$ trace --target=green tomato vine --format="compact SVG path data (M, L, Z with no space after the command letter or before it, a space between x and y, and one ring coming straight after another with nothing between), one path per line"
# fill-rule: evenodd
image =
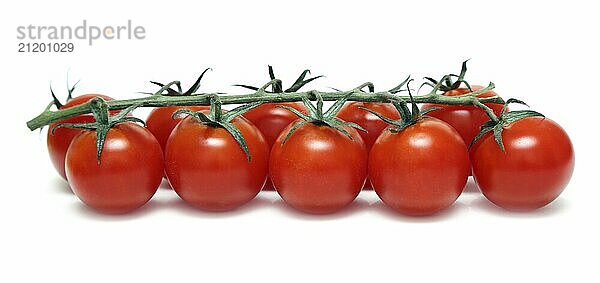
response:
M373 92L364 92L364 88L374 89L373 83L368 82L350 90L320 91L316 90L304 91L299 91L298 83L283 92L272 91L266 91L270 85L280 86L280 80L273 79L266 84L251 93L239 95L223 95L223 93L191 93L187 92L178 94L168 90L173 86L178 86L180 82L174 81L164 85L156 92L149 96L138 98L106 101L109 110L121 110L132 106L143 107L185 106L202 105L210 105L212 96L219 96L223 105L261 102L266 103L289 102L298 102L304 99L316 100L318 95L325 101L334 101L344 97L349 101L374 102L385 103L402 100L410 100L408 96L393 95L401 91L397 86L387 91ZM414 96L414 103L429 103L453 105L472 105L477 101L481 103L494 103L503 104L504 100L498 96L482 98L475 97L479 92L474 92L459 96L445 96L440 94L443 79L427 94ZM27 126L31 131L68 118L92 112L90 102L72 107L58 110L53 110L49 107L28 122ZM491 89L495 86L491 82L487 89Z
M192 116L198 121L210 126L223 128L229 132L245 152L249 162L251 157L244 138L231 122L236 117L264 103L303 102L309 111L308 115L289 107L282 106L304 120L289 131L286 141L301 124L312 123L332 127L352 139L343 126L347 126L365 131L359 125L341 120L335 117L338 112L346 101L392 103L401 115L401 119L396 121L366 109L386 122L396 126L396 130L400 131L434 109L418 110L417 103L429 103L441 105L473 105L482 109L490 116L490 121L483 126L481 131L471 144L488 132L492 131L499 146L503 149L501 134L502 128L511 123L526 117L543 115L535 111L527 110L507 112L503 110L499 118L485 103L507 104L512 103L525 104L521 100L511 99L505 102L500 96L480 98L476 96L496 88L491 81L487 87L480 90L457 96L444 96L444 92L458 88L462 83L471 91L469 83L465 79L468 59L462 65L459 75L451 74L443 76L439 81L425 76L425 81L419 88L427 85L433 88L427 94L413 96L408 85L411 80L409 76L397 86L386 91L375 92L374 84L367 82L347 91L335 89L331 91L299 91L302 87L321 76L307 78L311 70L304 70L289 88L284 89L281 80L276 78L272 66L267 66L270 80L261 87L239 84L234 85L254 91L252 93L237 95L224 95L224 93L198 93L202 79L209 69L205 69L191 87L184 92L179 81L173 81L166 84L151 81L152 84L159 86L159 90L141 98L105 101L98 97L79 105L64 109L59 109L61 105L51 88L53 100L43 112L26 123L30 130L38 129L55 122L83 114L92 113L96 119L95 123L75 124L62 124L57 127L72 127L97 131L97 151L99 163L105 137L109 129L117 123L126 122L144 122L139 119L126 115L136 108L141 107L189 106L198 105L211 105L210 114L185 110L178 111L174 114L187 114ZM221 106L227 104L243 104L228 112L221 111ZM331 108L323 112L323 101L335 101ZM109 110L123 110L118 114L110 118ZM408 109L407 100L412 103L412 112ZM407 96L397 95L404 91L409 91ZM68 89L70 98L75 86ZM58 110L51 110L53 104ZM310 101L316 101L316 105Z

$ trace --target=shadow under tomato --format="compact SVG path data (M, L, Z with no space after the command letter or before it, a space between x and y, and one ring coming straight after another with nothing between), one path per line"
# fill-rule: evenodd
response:
M55 184L52 186L56 188L56 192L63 194L71 195L75 195L74 194L69 185L67 181L57 176L57 177L54 178L53 183Z
M460 213L461 210L467 209L467 207L464 203L460 202L456 202L451 206L435 214L426 216L411 216L402 214L398 212L391 208L381 201L377 201L371 205L372 209L379 214L386 217L390 219L404 222L423 223L430 223L444 221L449 219Z
M110 221L124 221L139 218L158 211L174 211L188 215L195 216L199 216L207 218L221 218L232 217L250 212L257 209L269 207L272 202L269 198L259 195L254 199L248 203L234 210L222 212L217 212L205 211L194 207L176 196L175 192L169 189L164 192L157 192L150 201L143 206L131 212L120 214L107 214L99 212L77 200L77 211L86 217L97 220ZM170 192L174 194L170 196L164 196ZM161 196L156 195L161 194Z
M159 189L161 189L172 190L172 189L167 179L165 178L163 178L159 187Z
M160 205L162 209L172 210L188 215L192 216L196 216L208 218L222 218L233 217L248 213L255 210L267 207L272 203L266 198L263 197L259 194L258 196L249 202L231 211L217 212L208 211L202 210L191 205L187 203L181 199L177 197L169 200L163 201Z
M339 211L329 214L311 214L300 211L292 207L283 201L283 199L279 198L272 205L286 216L302 220L333 220L348 217L357 213L368 210L370 206L369 202L363 199L359 198L355 199L351 204L344 208Z
M77 203L77 211L83 216L93 220L104 221L124 221L136 219L147 215L155 211L160 209L160 201L153 201L151 200L143 206L133 211L127 213L119 214L108 214L99 212L79 201Z
M473 178L474 177L469 177L464 189L463 188L463 193L481 193L476 183Z
M154 212L167 209L172 199L179 199L172 190L167 190L162 193L159 189L146 204L139 208L133 211L121 214L110 214L102 213L86 205L78 199L77 202L77 211L84 216L92 219L104 221L123 221L140 218Z
M487 213L499 215L507 217L518 218L536 218L549 217L561 213L567 209L568 209L568 205L566 201L560 198L560 197L551 203L543 207L536 210L528 211L512 211L506 210L494 204L488 200L483 196L480 198L471 202L471 206L476 209L484 211Z

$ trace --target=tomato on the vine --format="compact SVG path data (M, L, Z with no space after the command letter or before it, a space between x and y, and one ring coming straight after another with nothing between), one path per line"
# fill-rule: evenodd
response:
M90 114L86 114L73 117L54 123L50 124L48 133L47 134L47 146L49 155L53 165L62 178L66 180L65 165L65 158L68 148L72 141L82 130L71 128L58 128L52 133L53 129L59 124L64 123L87 123L95 121L94 116ZM107 101L113 99L105 95L95 94L86 94L69 99L66 104L59 107L59 109L65 109L88 102L91 99L95 97L100 97Z
M115 125L107 132L102 152L99 160L97 153L97 135L96 131L83 130L72 142L66 154L66 174L73 191L85 204L101 212L114 214L125 213L143 206L155 193L162 180L163 172L163 158L160 146L152 134L142 126L129 122L124 122Z
M264 135L270 150L273 145L280 134L288 125L297 120L297 116L292 113L281 108L282 107L288 107L293 108L303 113L307 113L306 107L300 103L296 102L279 102L275 103L269 103L263 104L247 112L243 116L253 123L261 132ZM266 87L270 85L272 93L284 94L284 93L297 91L305 85L321 76L305 79L306 75L310 73L310 70L305 70L301 73L292 86L284 90L282 81L276 79L272 66L268 66L268 71L271 81L262 88L245 85L236 85L256 91L262 91L266 92ZM263 189L268 190L274 189L271 179L268 177Z
M340 120L335 116L346 100L347 96L340 99L324 114L322 108L323 102L321 97L317 95L317 108L306 100L305 105L309 110L309 116L291 108L287 108L301 118L287 127L276 140L272 148L269 163L269 172L276 190L286 203L298 210L309 213L318 214L332 213L341 209L350 204L358 195L365 182L367 167L367 160L368 152L362 139L354 128L364 129L353 123Z
M234 209L252 200L259 192L264 185L267 177L269 149L265 140L261 133L251 122L240 116L234 118L226 124L237 129L245 142L248 152L244 151L240 143L227 128L214 121L206 123L192 113L178 124L172 132L167 143L165 153L165 165L167 177L171 186L184 201L198 208L209 211L226 211ZM210 111L201 111L202 117L210 116Z
M172 131L178 123L186 117L185 115L177 115L173 118L173 114L179 110L186 109L193 111L198 111L211 109L209 106L166 106L155 108L151 111L146 119L146 126L151 133L155 136L161 146L164 153L167 141ZM162 88L158 92L164 91L167 95L176 96L192 96L199 88L203 77L210 68L206 68L200 75L193 84L187 91L183 92L179 82L173 82L167 85L157 82L151 81L151 83ZM176 85L176 89L171 88Z
M570 180L574 167L574 153L572 144L566 132L556 123L550 119L542 117L526 117L511 123L497 126L502 128L500 135L504 150L500 147L491 131L480 138L473 147L471 151L471 159L474 178L485 197L495 204L503 208L511 210L530 210L542 207L550 203L558 197Z
M286 128L279 137L272 148L270 159L270 174L276 189L286 203L299 210L310 213L319 214L332 213L350 204L358 195L365 181L367 166L367 157L368 153L360 135L351 127L343 128L352 135L352 140L335 129L327 126L308 123L297 128L285 143L283 142L292 127L296 126L303 121L297 121Z
M167 141L172 131L179 122L185 118L185 115L178 115L175 117L172 115L177 111L181 109L188 109L194 111L208 110L211 107L207 106L167 106L165 107L159 107L152 110L149 114L146 120L146 126L149 131L154 135L161 146L162 150L165 150Z
M466 183L469 172L469 162L467 148L464 142L454 128L442 121L432 117L422 117L413 124L396 133L396 126L391 126L384 130L374 144L369 157L369 176L375 191L385 204L399 212L409 215L429 215L440 211L452 205L461 193Z

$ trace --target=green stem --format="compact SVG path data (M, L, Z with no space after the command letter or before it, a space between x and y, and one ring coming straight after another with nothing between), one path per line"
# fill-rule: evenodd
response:
M490 118L492 120L496 122L500 119L497 116L490 107L489 107L482 102L481 99L474 98L471 103L475 106L480 108L484 110Z
M220 96L222 104L242 104L254 102L264 102L268 103L287 102L295 102L302 101L303 97L315 98L317 93L326 101L334 101L347 94L352 92L347 101L375 102L389 102L394 99L401 99L408 100L409 96L393 96L388 92L380 92L368 93L356 90L336 92L322 92L313 90L305 92L259 94L255 93L242 95L230 95ZM210 98L220 94L214 93L185 96L171 96L155 95L141 98L121 100L112 100L106 102L110 110L119 110L137 104L141 107L189 106L192 105L210 105ZM32 131L47 125L72 117L92 112L89 103L86 103L72 107L55 111L47 109L36 117L27 122L27 127ZM415 103L429 103L453 105L470 105L474 104L472 96L460 96L456 97L439 95L414 96ZM505 102L500 96L475 99L482 103L495 103L502 104Z

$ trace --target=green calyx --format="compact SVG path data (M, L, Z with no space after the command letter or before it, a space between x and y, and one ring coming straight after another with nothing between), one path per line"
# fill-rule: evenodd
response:
M321 126L328 126L335 129L343 134L351 140L353 140L352 135L343 127L347 126L366 132L366 130L356 123L344 121L336 117L336 116L350 96L357 93L367 93L363 90L366 88L369 93L374 93L374 84L370 82L366 82L346 92L335 89L335 90L344 93L334 103L331 107L324 112L323 109L323 99L320 93L316 91L309 92L307 96L302 97L302 102L309 111L308 115L305 114L292 107L286 106L278 106L276 107L285 109L293 113L302 119L303 121L294 125L287 134L283 142L283 145L295 131L302 126L308 123L312 123ZM385 92L388 94L393 94L405 91L404 87L410 82L410 75L405 80L395 87ZM316 100L316 106L309 100Z
M463 83L470 90L472 91L470 84L465 80L465 76L467 71L467 63L470 59L466 59L462 64L461 70L459 75L453 74L449 74L442 77L439 81L434 79L430 77L424 77L425 81L421 86L427 85L435 88L433 89L439 90L445 92L459 88ZM454 81L453 78L457 78Z
M51 84L50 86L50 90L53 101L52 102L49 106L50 108L52 104L53 105L58 109L65 105L59 101L61 100L58 99L53 91ZM79 81L78 81L71 87L69 86L68 79L67 80L67 89L68 93L66 101L67 102L72 99L72 95Z
M55 134L56 129L64 127L89 130L96 130L96 138L97 156L98 166L101 162L101 155L108 132L111 128L117 124L125 122L131 122L145 124L143 120L131 116L127 116L130 112L139 106L139 104L132 105L124 109L114 116L109 116L108 106L105 100L100 97L94 97L89 101L89 105L96 121L91 123L62 123L51 129L52 134Z
M312 92L316 99L316 107L306 96L302 98L302 102L308 110L308 115L303 113L292 107L282 105L276 106L285 109L293 113L302 119L303 121L294 125L287 134L283 142L283 145L287 141L296 130L305 124L310 123L321 126L328 126L342 133L351 140L353 140L352 135L343 127L347 126L366 132L366 130L357 124L352 122L347 122L335 117L349 97L353 92L351 91L334 102L332 106L325 111L323 111L323 99L318 92Z
M484 108L490 117L490 120L483 124L479 133L474 138L470 144L469 149L482 137L489 132L493 132L494 139L502 151L505 152L505 148L502 139L502 132L506 126L525 118L530 117L545 117L544 115L536 111L530 110L520 110L507 112L507 108L508 104L515 103L528 106L524 101L512 98L507 100L502 109L499 116L497 116L486 106L480 103L481 104L474 104L479 107Z
M163 84L155 81L149 81L153 84L161 87L157 92L153 93L143 93L153 95L176 96L189 96L194 95L199 88L203 77L207 71L211 70L210 68L206 68L194 83L187 91L183 92L180 81L174 81L167 84ZM172 89L171 86L176 86L177 90Z
M269 64L268 69L269 76L271 80L266 84L262 87L258 87L242 84L237 84L233 85L256 91L261 94L268 93L286 93L295 92L301 89L305 85L316 79L323 77L322 75L318 76L306 79L305 79L308 74L310 74L310 70L304 70L292 85L292 86L284 90L282 82L280 79L276 79L273 69ZM270 86L272 91L267 91L266 88Z
M409 78L406 82L406 84L411 104L412 112L409 108L406 102L402 99L395 99L391 100L392 105L396 108L400 116L400 119L396 120L387 117L382 114L367 108L360 107L361 110L367 111L373 114L385 122L396 127L390 128L390 131L394 133L398 133L402 131L408 127L414 124L425 115L439 108L435 107L429 107L425 109L420 110L411 93L409 83L413 80Z
M201 123L211 127L222 128L229 132L239 145L246 155L248 162L251 162L251 155L246 142L242 134L232 123L235 118L262 104L264 102L256 102L245 104L226 112L222 111L222 103L218 95L212 95L210 98L210 112L208 115L200 111L196 112L188 109L181 109L174 112L172 117L174 118L182 114L186 114L192 117Z

